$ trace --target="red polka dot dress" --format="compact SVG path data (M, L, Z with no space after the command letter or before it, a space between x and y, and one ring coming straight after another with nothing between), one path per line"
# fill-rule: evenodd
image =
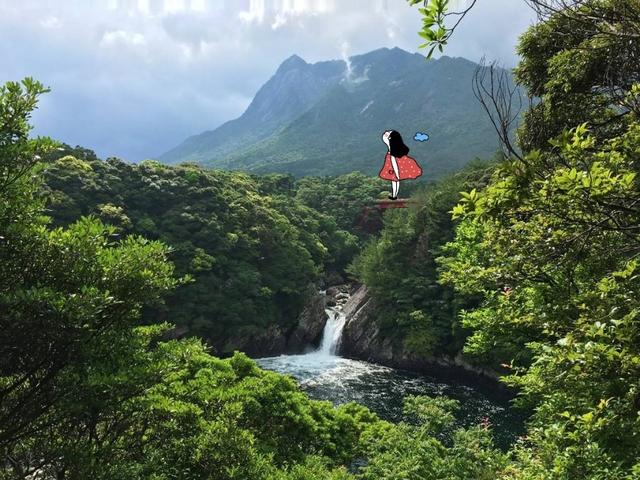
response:
M419 178L422 174L422 169L418 164L415 159L407 155L396 159L399 174L399 178L396 177L391 161L391 154L387 152L383 166L379 173L379 177L385 180L394 181Z

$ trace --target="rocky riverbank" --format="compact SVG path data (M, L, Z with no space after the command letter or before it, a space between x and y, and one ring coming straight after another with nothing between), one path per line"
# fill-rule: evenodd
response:
M454 357L444 356L419 356L409 352L405 349L401 341L381 335L374 318L375 304L368 292L365 285L354 288L349 300L343 305L343 311L346 316L346 322L339 347L340 355L396 368L419 372L448 379L462 379L466 382L496 384L503 388L503 384L498 384L499 374L489 369L476 366L470 363L460 354Z
M225 357L236 351L241 351L254 358L268 357L286 354L300 354L315 350L319 346L327 318L326 307L344 306L350 298L352 286L347 284L342 284L329 287L324 292L317 292L310 297L295 326L287 328L277 325L273 325L265 329L246 329L226 339L222 342L210 342L214 354ZM188 330L173 329L170 338L176 338L188 334Z

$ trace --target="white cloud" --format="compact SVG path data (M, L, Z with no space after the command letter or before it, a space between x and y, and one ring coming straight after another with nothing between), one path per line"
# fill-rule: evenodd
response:
M190 5L191 10L192 10L196 12L202 12L206 11L206 0L191 0Z
M147 43L143 34L121 30L105 31L99 44L102 47L106 47L122 45L143 46Z
M335 3L331 0L273 0L267 4L264 0L250 0L249 9L239 12L238 17L242 20L248 23L254 22L259 23L268 22L274 30L282 27L288 24L291 20L320 15L327 15L335 12Z
M50 16L45 18L39 23L45 28L52 29L56 29L61 28L62 24L59 18L58 18L54 16Z
M265 15L265 0L250 0L250 2L248 10L243 10L238 13L238 18L246 23L250 23L254 22L261 23L264 21Z
M275 30L285 25L287 25L286 24L288 20L286 15L278 13L275 16L273 23L271 24L271 28Z
M148 0L138 0L137 5L137 11L144 15L149 15L151 14L150 5L150 1Z
M175 13L184 11L186 8L185 0L164 0L164 6L163 13L168 14Z

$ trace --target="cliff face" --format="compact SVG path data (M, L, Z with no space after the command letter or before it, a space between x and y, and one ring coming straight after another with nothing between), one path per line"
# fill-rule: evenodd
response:
M468 380L475 381L495 381L499 379L499 375L495 372L488 369L472 365L460 353L454 357L444 356L419 356L406 350L401 341L381 335L374 318L375 303L368 293L367 288L363 285L356 290L343 308L347 319L338 352L343 356L381 364L390 367L422 372L446 377L457 378L464 377Z
M454 357L442 355L438 356L421 356L406 350L401 339L381 333L375 320L375 302L364 285L355 287L348 285L339 285L328 288L325 294L317 293L312 296L302 313L296 326L288 330L278 326L272 326L265 330L244 332L227 340L224 345L214 346L217 354L225 356L238 349L255 358L291 354L305 353L316 349L319 345L327 318L325 310L327 306L341 305L347 319L338 348L338 354L350 358L362 360L391 367L425 373L446 380L463 380L469 383L487 383L496 384L499 374L489 369L470 364L460 353Z
M343 307L343 311L347 320L344 328L339 346L339 353L344 356L380 363L387 363L393 360L392 343L389 339L385 339L381 336L377 326L373 319L374 301L370 298L366 286L363 285L356 289Z
M310 300L300 316L298 324L287 336L285 349L286 353L303 353L318 347L327 318L325 310L327 299L325 295L318 293L313 296Z

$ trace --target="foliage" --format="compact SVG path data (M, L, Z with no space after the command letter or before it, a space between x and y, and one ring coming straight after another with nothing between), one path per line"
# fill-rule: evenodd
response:
M566 129L588 122L593 135L602 140L615 137L624 132L630 120L630 113L639 113L636 94L630 96L640 74L640 35L637 28L640 23L640 3L636 0L617 0L595 1L578 1L570 8L563 9L529 29L521 38L518 48L522 60L515 70L516 80L526 87L530 95L540 100L525 115L519 133L521 143L525 151L549 148L548 140L559 135ZM534 4L546 3L540 0L534 0Z
M467 195L456 211L465 219L454 242L446 248L444 279L463 292L481 293L485 301L480 308L464 313L463 324L473 331L465 350L511 366L514 372L506 381L521 388L523 400L537 406L530 435L540 458L527 468L544 468L555 473L553 478L619 478L616 464L629 469L640 454L638 415L640 360L637 314L640 310L636 256L640 249L636 228L639 223L637 174L640 148L640 125L632 124L624 135L601 144L581 126L554 141L555 149L550 153L531 152L523 162L510 162L497 170L488 189Z
M114 393L113 403L101 401L99 407L101 414L93 421L97 439L67 426L66 431L75 441L70 443L62 433L50 447L54 449L51 458L61 458L64 464L58 466L53 461L49 468L69 471L81 478L100 472L100 478L177 478L252 479L269 478L287 465L304 463L308 453L313 453L323 459L323 467L329 467L353 453L353 446L345 442L357 437L366 423L376 419L369 412L356 419L353 407L333 408L328 403L311 401L299 390L292 379L258 369L252 361L239 354L225 361L211 357L196 340L162 343L138 360L136 371L110 372L96 377L96 386ZM140 392L134 396L117 398L126 391ZM100 380L120 380L114 385L106 385ZM145 349L137 349L135 353L142 354ZM361 406L357 411L366 413Z
M431 470L432 463L443 472L482 476L494 467L483 456L492 456L489 434L476 429L456 432L453 447L448 450L432 438L454 418L446 411L454 402L441 399L410 399L407 410L418 418L422 426L390 426L360 405L347 404L335 409L329 402L311 401L290 377L260 370L253 361L238 353L225 360L214 358L199 339L161 341L169 325L138 326L142 307L161 302L164 295L180 283L173 278L173 265L167 261L169 250L162 243L123 233L129 226L106 226L95 218L83 217L67 227L49 228L41 215L35 178L37 160L29 156L40 147L45 154L54 144L40 139L25 142L27 127L17 134L4 136L18 157L2 164L10 182L4 182L2 219L0 319L4 333L0 347L0 432L1 478L189 479L250 480L391 478L387 475L376 477L380 467L387 471L388 450L403 445L413 446L408 459L428 447L441 455L422 459L420 470ZM26 81L10 99L0 90L1 104L11 111L23 101L34 102L19 115L24 125L42 87ZM95 172L101 164L63 156L64 172ZM345 468L356 455L366 455L369 464L356 477ZM197 268L207 269L218 259L198 250ZM122 218L122 208L101 203L104 216ZM9 199L29 208L17 213ZM188 182L201 181L199 173Z
M28 138L31 127L28 122L32 112L36 108L38 96L49 91L42 84L30 78L25 78L22 83L10 82L0 86L0 196L0 222L5 226L11 225L12 221L26 220L33 220L37 215L39 205L33 199L35 186L26 177L35 167L41 157L54 148L55 144L51 139L39 137L34 139Z
M352 404L335 409L329 403L309 400L291 378L263 371L241 353L223 361L211 356L200 340L160 341L169 325L138 326L142 307L160 303L164 295L180 283L173 277L173 265L167 261L169 250L164 244L132 235L116 235L117 229L87 216L66 227L48 228L38 196L38 156L51 155L55 144L47 139L27 139L29 115L43 89L38 83L27 80L21 84L8 84L0 93L4 122L0 127L0 154L2 177L0 228L0 320L3 333L0 343L0 478L193 479L221 479L350 478L343 466L354 454L362 430L378 419L365 408ZM90 160L62 157L60 171L87 175L101 167ZM102 212L111 216L122 216L120 208L103 205ZM204 269L213 261L200 251L199 264Z
M89 155L87 160L77 159L69 154L76 152L68 147L59 152L61 159L50 155L45 175L46 187L44 191L54 224L67 225L82 215L94 215L117 228L120 235L134 233L161 240L173 247L170 257L179 275L190 275L194 281L179 287L160 311L147 309L144 316L147 321L166 318L210 340L220 351L229 352L235 347L233 337L250 328L263 329L276 324L287 330L294 324L307 299L324 272L341 271L355 252L358 242L352 234L339 228L329 215L320 213L297 199L292 177L283 176L254 177L244 174L207 170L194 165L169 167L150 160L136 166L112 158L104 162Z
M90 355L122 334L122 326L136 316L142 305L154 302L176 282L171 279L172 266L164 261L167 249L159 244L131 237L116 247L110 237L114 231L86 218L65 230L47 230L40 216L40 204L35 198L36 186L31 178L41 155L51 150L55 144L47 139L28 139L28 119L37 102L37 97L46 91L39 83L27 79L22 84L10 83L0 90L2 113L0 156L2 179L0 194L0 263L2 270L0 277L0 327L3 333L0 343L0 395L2 402L0 409L0 447L39 428L52 403L72 395L61 376Z
M389 425L354 403L337 408L307 399L291 378L261 371L242 353L223 361L209 355L200 340L161 341L168 324L140 325L141 311L159 306L167 293L179 285L168 257L175 259L178 273L193 273L202 298L214 293L229 326L244 322L246 312L283 323L302 297L301 286L345 261L356 240L344 231L354 225L349 211L335 221L327 214L346 205L337 193L358 176L295 183L289 176L260 177L207 171L187 164L172 169L150 161L135 167L113 159L101 163L84 149L57 148L51 140L28 137L28 118L44 88L36 82L10 83L0 90L0 327L0 452L4 463L0 478L109 478L315 479L631 479L640 476L640 338L639 211L640 123L633 107L638 91L635 59L638 38L618 14L637 2L586 0L577 10L579 18L560 11L533 28L522 38L519 77L541 101L529 113L520 136L524 152L521 159L505 159L495 166L480 165L424 189L418 210L389 212L381 238L372 240L350 268L368 283L379 305L381 330L417 354L455 353L466 336L465 352L482 362L511 372L504 380L520 389L519 403L535 407L528 432L506 455L494 449L487 425L451 432L453 400L414 397L406 400L407 421ZM37 180L45 160L48 198L58 228L47 227ZM602 64L617 68L612 89L603 89ZM364 185L352 195L371 195L376 185ZM364 464L352 474L346 469L356 457ZM324 184L331 186L327 198L320 195ZM171 240L174 254L158 238ZM461 307L462 328L455 316Z
M370 177L358 172L354 172L336 177L304 177L297 182L296 199L308 206L334 218L339 228L347 231L351 231L362 236L363 232L357 231L357 221L362 212L363 206L380 197L388 188L388 183L378 178Z
M418 9L422 17L423 27L417 34L425 41L419 48L429 48L426 58L431 58L436 48L442 53L450 38L459 24L475 4L477 0L472 0L469 5L460 11L452 11L449 5L449 0L407 0L411 7L422 3L422 7ZM449 17L454 17L455 21L452 25L447 21Z
M455 288L456 296L478 299L461 313L462 324L470 334L463 350L480 362L510 373L503 380L520 390L519 403L534 408L527 436L511 449L510 459L491 475L512 479L607 479L638 478L640 454L640 383L638 255L640 251L640 190L637 178L640 162L640 126L637 115L638 40L639 3L616 1L549 2L533 0L532 5L560 5L522 36L519 51L523 57L515 76L540 101L532 105L519 132L523 158L508 159L498 165L487 185L468 186L451 213L456 220L455 239L439 249L440 281ZM398 263L406 271L406 253L395 255L395 248L402 252L413 232L407 219L395 219L387 225L398 233L384 231L380 241L368 249L380 253L376 266ZM375 473L379 479L396 467L396 476L411 478L410 467L420 464L397 452ZM388 289L396 275L382 267L379 287ZM402 442L396 437L389 445ZM376 277L372 267L368 277Z
M493 448L490 431L482 426L456 430L452 435L450 445L446 445L434 436L443 434L453 424L452 410L456 408L457 402L439 397L409 397L405 406L406 413L418 419L417 424L404 422L396 425L381 422L374 424L366 430L362 438L363 449L368 461L359 478L366 480L431 479L466 479L493 480L507 463L505 455Z
M519 137L526 153L521 160L510 160L499 167L487 189L468 191L453 212L461 221L455 241L444 248L442 280L451 284L462 294L482 295L483 304L462 314L463 324L473 332L464 350L486 362L506 365L512 372L505 380L521 390L520 402L535 406L527 440L514 449L515 463L504 473L509 478L586 478L601 479L636 478L640 453L639 401L640 355L638 339L639 284L637 272L640 190L637 179L640 162L640 124L630 98L634 93L637 63L629 63L639 49L638 37L617 35L627 20L619 15L621 8L637 9L637 2L584 2L574 11L562 11L533 27L521 38L520 51L524 56L516 75L542 101L530 110Z
M166 246L132 237L115 246L112 239L113 230L89 219L83 219L66 230L47 230L40 213L41 204L36 197L37 186L32 177L39 169L38 160L56 146L50 139L28 139L28 119L37 102L38 96L46 91L39 83L26 79L20 84L10 82L0 89L1 118L0 133L0 161L2 176L0 195L0 266L0 323L3 333L0 343L0 426L0 448L4 448L46 427L56 415L52 413L54 404L71 400L78 392L84 361L118 342L126 324L136 317L142 305L157 302L160 295L176 283L171 277L172 266L165 262ZM78 382L70 382L73 375L79 375Z

